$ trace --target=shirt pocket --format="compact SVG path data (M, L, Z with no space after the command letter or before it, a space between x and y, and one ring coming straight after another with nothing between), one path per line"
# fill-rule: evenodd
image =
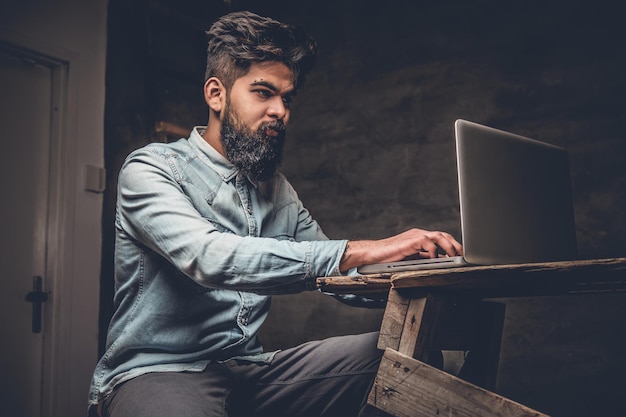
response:
M264 221L261 236L281 240L295 241L298 217L297 206L295 203L290 203L280 207L272 212L272 216Z

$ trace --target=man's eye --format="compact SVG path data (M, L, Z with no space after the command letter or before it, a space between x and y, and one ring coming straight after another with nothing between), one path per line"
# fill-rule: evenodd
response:
M282 99L283 103L287 106L291 105L293 101L293 97L291 96L283 96Z
M255 92L260 96L264 98L268 98L272 96L272 94L270 91L266 90L256 90Z

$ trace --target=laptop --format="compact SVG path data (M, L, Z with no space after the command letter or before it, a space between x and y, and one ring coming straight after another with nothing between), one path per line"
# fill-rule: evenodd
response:
M462 237L464 256L409 260L361 266L356 270L362 274L383 273L480 265L513 264L577 259L577 251L568 154L564 148L525 137L464 120L456 120L455 125L456 150Z

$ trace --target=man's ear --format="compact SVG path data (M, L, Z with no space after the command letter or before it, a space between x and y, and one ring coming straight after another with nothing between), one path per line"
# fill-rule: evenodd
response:
M226 96L226 90L224 86L220 80L215 77L211 77L205 82L204 87L204 94L205 100L210 109L216 113L220 113L223 108L225 104Z

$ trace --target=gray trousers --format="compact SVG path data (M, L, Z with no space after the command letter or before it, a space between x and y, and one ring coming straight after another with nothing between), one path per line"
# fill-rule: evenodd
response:
M378 332L359 335L343 336L310 342L277 353L271 364L260 364L234 360L209 365L205 371L200 373L150 373L131 380L117 387L104 403L103 410L104 417L278 417L331 417L346 417L357 416L363 407L377 371L382 354L376 347Z

